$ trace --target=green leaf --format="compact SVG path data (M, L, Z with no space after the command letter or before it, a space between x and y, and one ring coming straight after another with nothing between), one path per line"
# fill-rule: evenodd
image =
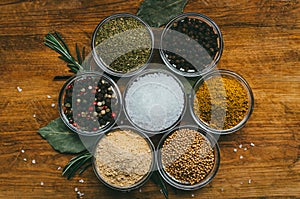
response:
M138 16L146 22L152 27L159 27L166 24L169 21L176 16L182 13L185 6L188 0L144 0L141 4L137 13L137 17Z
M78 135L67 128L67 127L60 118L56 118L58 119L53 120L46 126L38 130L38 133L45 139L46 139L53 148L61 153L79 153L85 150L87 150L86 149L82 143Z

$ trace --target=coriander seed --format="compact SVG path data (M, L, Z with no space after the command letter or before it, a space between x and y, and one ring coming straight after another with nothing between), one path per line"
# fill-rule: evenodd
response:
M191 126L183 126L177 128L163 137L159 144L158 157L158 163L159 171L163 178L171 185L177 188L185 190L193 190L201 187L207 184L215 175L218 169L219 163L219 149L217 144L213 137L201 131L197 127Z

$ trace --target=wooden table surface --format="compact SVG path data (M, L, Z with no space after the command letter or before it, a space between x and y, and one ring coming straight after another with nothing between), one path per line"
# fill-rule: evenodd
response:
M176 193L169 187L169 198L293 198L300 197L300 164L299 160L300 148L299 142L300 122L300 5L298 0L202 0L190 0L185 8L184 12L200 12L212 18L219 26L223 34L225 46L221 60L217 68L235 71L245 78L253 90L255 101L255 109L250 119L243 129L233 134L222 136L219 140L221 151L221 162L219 171L213 181L200 190L189 192L180 191ZM76 188L85 195L81 198L135 198L143 199L164 197L159 188L150 180L141 189L126 193L121 193L108 189L98 181L91 168L81 175L69 180L62 177L60 167L64 166L72 156L56 152L36 131L58 116L57 106L51 107L52 103L57 103L58 93L64 81L52 81L56 75L70 75L65 63L58 59L56 53L43 45L43 38L50 31L59 31L74 52L75 42L90 51L91 35L97 24L105 17L120 12L136 13L141 0L112 0L100 1L78 0L60 1L26 0L22 1L2 0L0 4L0 97L0 198L77 198ZM17 87L21 88L22 92L17 91ZM238 148L241 143L244 149ZM254 147L249 146L254 143ZM237 152L232 151L236 148Z

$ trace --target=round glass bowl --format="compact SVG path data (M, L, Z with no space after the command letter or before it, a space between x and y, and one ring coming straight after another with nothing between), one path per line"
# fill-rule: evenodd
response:
M166 182L177 189L188 190L196 190L208 184L215 176L218 170L220 162L220 154L219 147L215 139L210 134L205 132L194 126L179 126L164 135L158 144L157 155L157 166L161 175Z
M219 134L228 134L237 131L243 127L249 118L253 110L254 102L253 94L249 85L241 76L233 72L225 70L215 70L201 77L195 84L192 92L190 104L192 114L194 119L200 127L209 132Z
M174 72L180 75L190 77L194 77L202 75L213 69L220 59L223 51L223 38L220 29L213 20L206 16L198 13L185 13L176 17L169 22L164 29L161 37L160 54L165 64Z
M64 123L73 131L81 135L96 135L108 131L115 123L118 119L122 108L122 103L121 94L117 85L107 76L103 74L95 72L88 72L75 75L64 84L59 94L59 103L58 101L60 115Z
M169 130L179 123L185 111L186 103L186 97L182 83L170 72L163 70L147 70L131 79L127 85L124 92L124 111L128 120L131 124L145 133L156 134L165 132Z
M115 128L114 128L109 132L100 137L94 149L94 159L93 164L95 173L100 181L110 188L121 191L128 191L141 187L150 177L155 165L155 155L154 151L155 149L150 139L144 134L129 126L120 126Z
M154 37L151 28L143 21L135 15L124 13L109 16L99 23L94 32L92 38L92 51L95 61L99 66L103 70L109 74L120 77L123 76L131 76L138 73L146 67L152 56L154 45Z

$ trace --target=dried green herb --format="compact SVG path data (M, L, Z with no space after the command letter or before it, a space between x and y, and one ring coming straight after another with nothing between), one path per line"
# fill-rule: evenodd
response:
M166 24L169 21L174 17L182 13L184 8L188 1L189 0L163 0L165 1L159 0L144 0L141 4L137 13L137 17L138 16L146 22L152 27L159 27Z
M109 69L116 72L125 73L130 72L136 70L145 65L150 57L151 53L152 43L151 35L149 31L145 25L140 21L132 17L118 17L109 20L104 24L97 30L94 44L96 52L99 57Z
M79 153L85 150L87 150L86 149L82 143L78 135L67 128L63 121L62 122L61 118L57 118L49 123L48 125L38 130L38 132L42 137L46 139L53 148L61 153Z

